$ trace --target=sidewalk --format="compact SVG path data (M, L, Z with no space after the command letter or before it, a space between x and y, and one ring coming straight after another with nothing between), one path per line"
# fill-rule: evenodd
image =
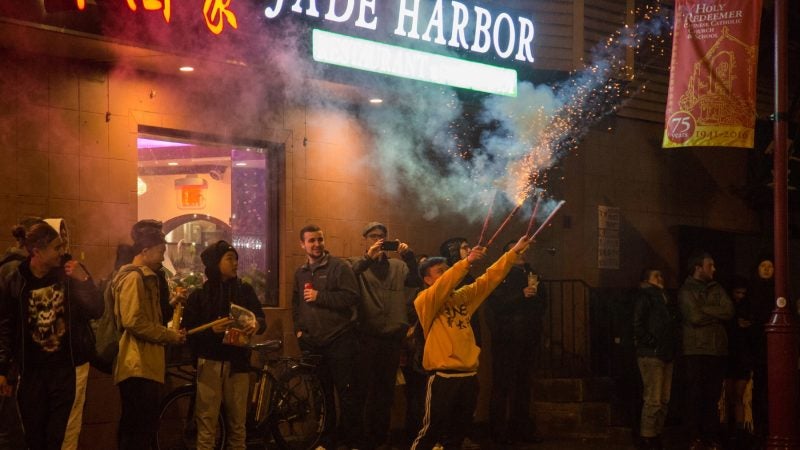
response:
M479 431L473 436L473 440L479 446L473 447L464 446L463 450L576 450L592 449L613 450L635 450L635 446L629 429L623 428L614 428L608 433L610 437L590 437L586 438L563 436L543 436L543 442L535 444L509 444L501 445L495 444L483 433ZM679 425L666 428L663 437L664 450L685 450L688 446L689 442ZM392 450L407 450L409 444L405 443L393 442Z

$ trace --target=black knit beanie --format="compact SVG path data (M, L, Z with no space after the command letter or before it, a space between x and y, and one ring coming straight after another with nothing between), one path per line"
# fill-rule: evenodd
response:
M461 259L460 250L462 243L467 242L467 239L462 237L453 237L443 242L440 246L440 255L447 259L448 266L451 266Z
M233 251L238 257L238 253L232 245L226 241L221 240L206 248L201 254L201 259L205 267L205 274L209 279L216 280L221 277L219 270L219 263L225 254L229 251Z

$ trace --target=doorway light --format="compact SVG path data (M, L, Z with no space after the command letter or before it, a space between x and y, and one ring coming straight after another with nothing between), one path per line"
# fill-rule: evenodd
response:
M137 177L137 196L141 196L145 194L147 191L147 185L145 181L140 177Z

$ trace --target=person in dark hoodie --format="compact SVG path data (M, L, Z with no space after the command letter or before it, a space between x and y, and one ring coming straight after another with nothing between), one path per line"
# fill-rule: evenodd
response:
M0 271L0 392L7 390L7 378L9 366L12 359L19 365L20 379L17 395L27 446L31 450L50 448L76 449L81 428L83 406L89 370L89 361L93 347L88 321L103 314L103 302L88 272L79 262L65 257L66 235L62 236L60 230L45 222L37 222L25 232L24 245L28 253L26 260L6 263Z
M219 325L190 336L188 340L197 356L197 391L195 407L195 417L197 424L197 449L215 449L216 426L221 404L224 405L228 431L226 449L245 450L246 436L246 413L249 384L248 365L249 351L246 347L224 344L223 339L228 325ZM206 248L201 254L207 279L202 288L191 293L184 310L183 325L190 329L229 315L231 304L244 307L255 315L257 323L244 327L243 332L248 336L265 331L266 327L264 314L254 289L237 277L238 253L228 242L221 240Z
M653 268L647 268L642 273L642 284L635 296L635 307L633 325L637 360L643 383L643 404L641 413L640 432L642 447L649 449L662 449L661 436L667 415L671 392L674 360L680 348L682 316L677 302L669 297L664 290L664 281L661 271Z
M5 391L0 393L0 448L24 448L24 434L18 408L14 387L16 378L16 368L12 368ZM0 260L0 267L14 261L23 261L27 259L28 253L24 246L25 235L32 225L44 221L38 217L26 217L12 228L12 235L17 242L15 246L9 247Z
M301 350L322 356L318 371L325 391L329 414L326 414L325 432L322 438L322 448L335 448L336 441L353 448L358 448L360 439L358 427L359 408L355 383L355 375L359 343L355 328L356 313L361 300L356 276L348 263L332 256L325 248L323 231L317 225L308 225L299 230L300 246L307 258L306 262L298 268L295 274L292 300L294 329ZM334 387L339 399L339 413L338 430L334 430L337 420L335 412Z
M538 276L523 258L518 258L501 284L491 293L486 302L486 317L491 336L492 381L490 391L490 437L496 445L507 445L513 442L538 443L542 440L536 435L535 424L530 413L532 372L541 334L543 318L546 308L546 295L538 280ZM503 252L508 252L517 242L509 241L503 248Z

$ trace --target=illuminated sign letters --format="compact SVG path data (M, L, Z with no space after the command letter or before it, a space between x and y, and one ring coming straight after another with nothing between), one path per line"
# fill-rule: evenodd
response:
M420 0L395 0L397 4L393 34L397 36L465 50L479 54L486 54L491 51L498 57L505 60L512 58L517 61L532 63L534 59L532 48L534 36L534 24L530 19L521 16L514 18L508 13L504 12L495 15L489 9L476 5L470 7L462 1L435 0L430 11L423 11ZM381 19L376 12L376 0L327 0L327 10L322 16L316 0L295 0L288 9L293 13L337 23L352 22L356 28L375 31L379 29ZM275 3L265 8L264 13L267 18L274 19L280 15L289 1L281 0L270 0Z
M517 74L515 70L488 65L436 54L429 53L314 29L312 39L313 59L320 62L422 81L512 97L517 95Z

